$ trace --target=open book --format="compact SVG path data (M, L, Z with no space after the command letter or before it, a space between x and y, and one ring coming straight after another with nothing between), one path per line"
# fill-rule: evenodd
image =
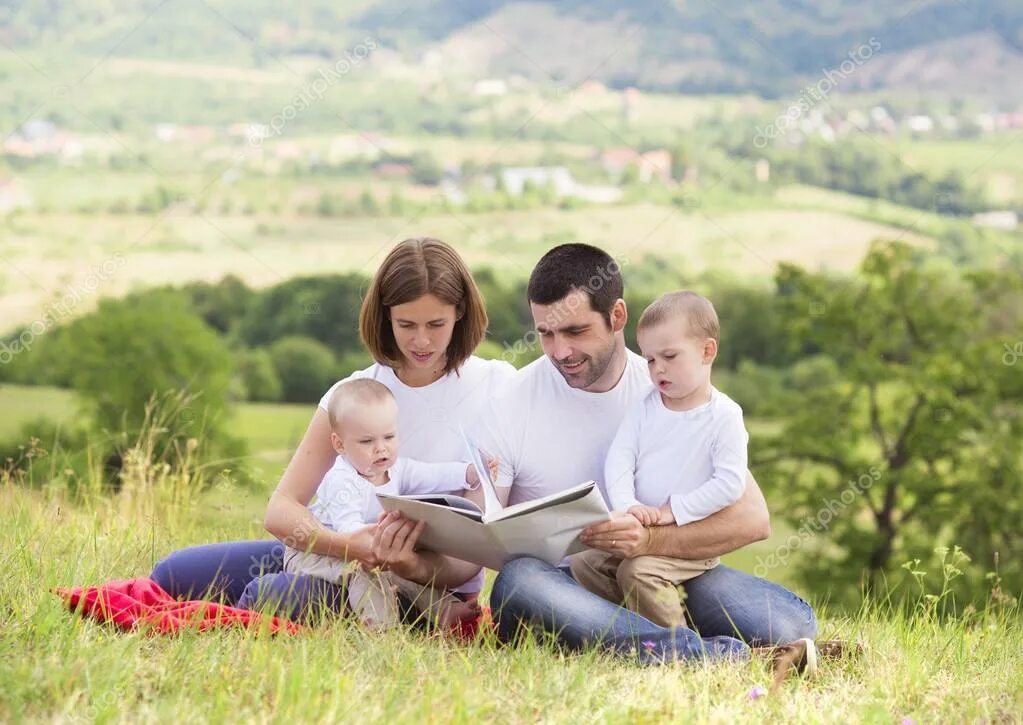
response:
M581 531L591 524L610 519L610 514L595 481L586 482L552 495L506 507L501 507L490 473L477 448L466 437L466 444L484 490L486 512L481 511L474 503L456 495L433 494L405 496L377 493L382 509L400 511L411 519L425 521L426 526L419 540L423 548L498 570L509 560L524 555L536 557L556 566L566 555L585 549L578 538Z

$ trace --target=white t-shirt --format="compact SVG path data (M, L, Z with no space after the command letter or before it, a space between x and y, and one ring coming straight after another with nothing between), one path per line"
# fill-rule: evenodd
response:
M333 530L347 533L376 522L382 509L376 496L377 493L400 494L458 493L464 489L467 464L461 462L445 463L424 463L399 456L390 469L388 482L377 486L365 478L342 456L338 456L334 465L322 481L309 508L319 521Z
M748 435L744 426L742 408L726 395L712 388L711 398L707 403L687 411L673 411L664 406L660 392L654 389L629 409L610 447L605 468L605 476L610 505L618 511L639 504L657 507L669 502L677 524L682 525L705 518L738 500L745 489Z
M400 381L392 368L376 363L363 370L357 371L332 386L321 399L319 407L326 410L329 399L337 385L351 379L368 378L379 381L391 391L397 402L400 455L419 461L433 462L470 461L460 432L460 426L468 430L481 413L492 391L517 372L507 361L487 360L471 355L456 372L452 372L427 386L411 387ZM478 592L483 587L483 571L453 591L461 592Z
M374 379L385 385L395 397L398 409L399 455L426 462L469 461L459 429L463 426L467 431L481 413L493 389L516 373L515 368L505 361L489 360L470 356L457 372L450 373L430 385L412 388L400 381L392 368L377 363L363 370L354 372L348 377L332 386L322 398L318 406L326 411L329 399L335 388L345 381L360 378Z
M606 498L603 482L604 464L608 448L628 407L643 397L652 387L644 358L626 350L627 360L625 371L615 387L606 392L594 393L570 387L552 362L544 356L523 368L494 395L486 412L473 431L474 443L499 460L498 486L512 486L509 498L511 504L543 497L589 480L596 480Z

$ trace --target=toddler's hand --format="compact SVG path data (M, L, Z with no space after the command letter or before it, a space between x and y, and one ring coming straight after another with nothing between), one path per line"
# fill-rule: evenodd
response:
M629 508L626 512L636 518L639 522L645 526L653 526L658 524L661 514L657 507L641 505L636 505Z

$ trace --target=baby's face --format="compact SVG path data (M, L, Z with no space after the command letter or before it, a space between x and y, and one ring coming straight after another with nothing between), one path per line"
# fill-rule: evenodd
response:
M371 479L387 471L394 463L398 454L399 442L397 428L397 405L391 397L381 401L362 406L359 410L348 413L344 418L334 436L337 449L360 474Z
M713 340L694 337L687 334L687 322L679 319L669 319L661 323L638 331L637 342L647 362L652 382L665 397L675 399L685 398L709 381L712 363L716 352L716 344Z

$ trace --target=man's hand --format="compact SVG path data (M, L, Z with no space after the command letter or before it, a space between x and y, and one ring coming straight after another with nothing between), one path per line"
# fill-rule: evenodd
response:
M420 571L423 567L422 559L415 551L415 545L425 526L425 522L417 522L407 518L399 512L393 511L381 515L375 528L373 539L373 552L380 568L392 571L400 577L416 581L422 578Z
M651 533L636 517L629 513L614 512L612 520L591 525L582 532L581 539L585 545L602 550L622 558L633 558L647 554Z
M628 513L636 518L645 526L666 525L676 523L668 505L660 507L641 505L636 505L628 508Z

